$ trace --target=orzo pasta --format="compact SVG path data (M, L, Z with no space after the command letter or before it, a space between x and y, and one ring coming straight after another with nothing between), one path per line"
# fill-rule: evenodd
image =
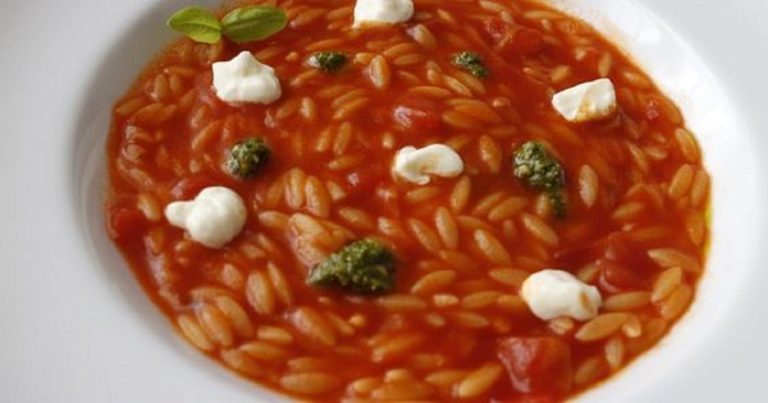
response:
M277 0L261 2L287 21L256 37L227 20L252 17L254 1L242 0L237 16L224 9L205 18L212 30L191 32L160 54L114 107L107 153L110 166L107 229L145 289L191 345L245 377L289 396L320 401L358 400L497 401L562 401L615 373L657 342L691 305L705 261L710 180L693 134L683 126L681 113L629 59L587 25L546 6L525 0Z

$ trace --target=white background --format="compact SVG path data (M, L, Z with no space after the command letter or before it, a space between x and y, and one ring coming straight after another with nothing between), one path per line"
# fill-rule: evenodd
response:
M164 1L159 15L144 15L157 0L116 0L18 1L2 0L0 31L0 271L0 402L232 402L259 401L259 391L215 366L179 342L152 305L132 293L137 289L128 276L112 275L95 263L85 244L82 224L76 220L72 159L84 109L107 109L101 98L90 98L89 85L106 55L125 61L126 71L145 62L131 57L134 48L114 48L140 18L150 18L161 24L170 11L189 2ZM676 30L702 57L741 114L756 146L768 152L768 4L758 0L643 0L644 4ZM625 399L638 402L766 402L764 393L768 363L768 297L768 267L763 274L742 285L735 299L722 302L734 307L716 324L721 330L686 363L677 362L658 379ZM759 178L766 179L765 163L755 167ZM737 222L740 226L766 225L765 221ZM767 262L765 248L756 252ZM130 34L139 37L148 35L139 31Z

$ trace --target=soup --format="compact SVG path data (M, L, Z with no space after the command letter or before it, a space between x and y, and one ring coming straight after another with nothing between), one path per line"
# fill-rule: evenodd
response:
M155 58L114 108L108 144L109 186L106 208L108 232L149 296L194 347L250 380L293 397L323 401L373 400L560 401L593 386L625 367L663 337L692 301L705 259L709 181L695 138L686 128L679 110L629 58L585 24L537 2L415 0L402 20L360 24L366 18L387 18L410 1L392 1L386 14L360 11L353 0L290 0L260 3L283 10L287 26L265 39L243 42L226 37L209 44L181 38Z

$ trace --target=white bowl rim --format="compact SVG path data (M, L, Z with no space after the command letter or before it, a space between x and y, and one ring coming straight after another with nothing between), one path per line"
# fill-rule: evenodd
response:
M5 148L0 148L1 189L8 189L0 200L4 226L0 229L1 261L11 280L0 285L0 323L6 324L0 335L0 400L20 402L183 401L191 402L268 400L270 395L228 373L180 341L166 321L144 296L127 271L103 268L105 241L96 234L101 216L91 196L99 190L95 173L104 160L96 150L110 102L126 87L146 60L123 55L148 55L158 50L172 35L136 31L134 27L162 23L166 14L189 2L183 0L107 2L92 0L49 1L7 4L11 16L0 35L0 49L13 56L5 61L0 86L15 96L1 98L0 124L8 135ZM768 221L760 207L765 204L768 169L759 154L768 144L759 134L768 131L768 120L761 110L768 83L756 78L767 61L764 44L768 30L757 16L768 14L768 3L734 0L725 8L715 0L646 0L642 6L635 0L584 0L580 12L597 24L620 21L608 30L646 29L639 46L663 38L678 46L661 54L673 63L657 65L651 59L660 55L624 45L684 108L687 119L704 144L706 161L714 176L714 242L700 297L691 311L659 347L610 381L580 397L581 401L721 401L727 398L746 401L762 394L762 364L768 356L768 325L757 320L768 315L761 285L768 281L768 274L760 266ZM718 109L697 108L703 101L685 98L688 74L709 90L698 94ZM653 8L676 28L672 31L647 8ZM718 11L688 20L693 9ZM110 88L92 85L98 76L110 82ZM740 49L745 56L741 63L728 48ZM106 65L119 68L106 76L100 75ZM715 114L725 114L720 121L702 123ZM739 144L722 144L723 132ZM722 131L711 134L702 126L714 125ZM40 170L24 170L34 161ZM62 47L59 38L75 45ZM121 58L122 63L110 63L110 58ZM720 35L710 34L714 25Z

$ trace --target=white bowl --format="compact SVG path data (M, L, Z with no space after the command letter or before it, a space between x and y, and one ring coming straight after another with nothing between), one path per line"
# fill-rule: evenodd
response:
M252 402L279 398L232 374L185 344L144 294L105 234L102 207L105 178L104 147L112 103L130 84L148 60L174 37L164 26L165 17L188 2L141 0L117 2L82 0L9 4L11 17L0 31L0 48L4 55L0 86L4 91L0 124L4 137L0 151L2 224L0 228L0 261L6 273L0 287L0 402L212 402ZM699 139L713 180L712 244L707 269L693 307L664 340L613 379L578 398L583 402L716 401L760 395L762 364L768 357L768 325L759 321L767 312L761 288L768 276L760 265L765 237L766 167L759 154L767 142L755 134L768 130L765 117L758 107L768 95L765 44L768 31L757 16L768 15L768 5L747 0L734 0L726 6L715 0L647 0L647 4L673 21L678 33L635 0L553 0L558 6L586 19L623 47L682 108L687 121ZM695 10L716 11L706 16Z

